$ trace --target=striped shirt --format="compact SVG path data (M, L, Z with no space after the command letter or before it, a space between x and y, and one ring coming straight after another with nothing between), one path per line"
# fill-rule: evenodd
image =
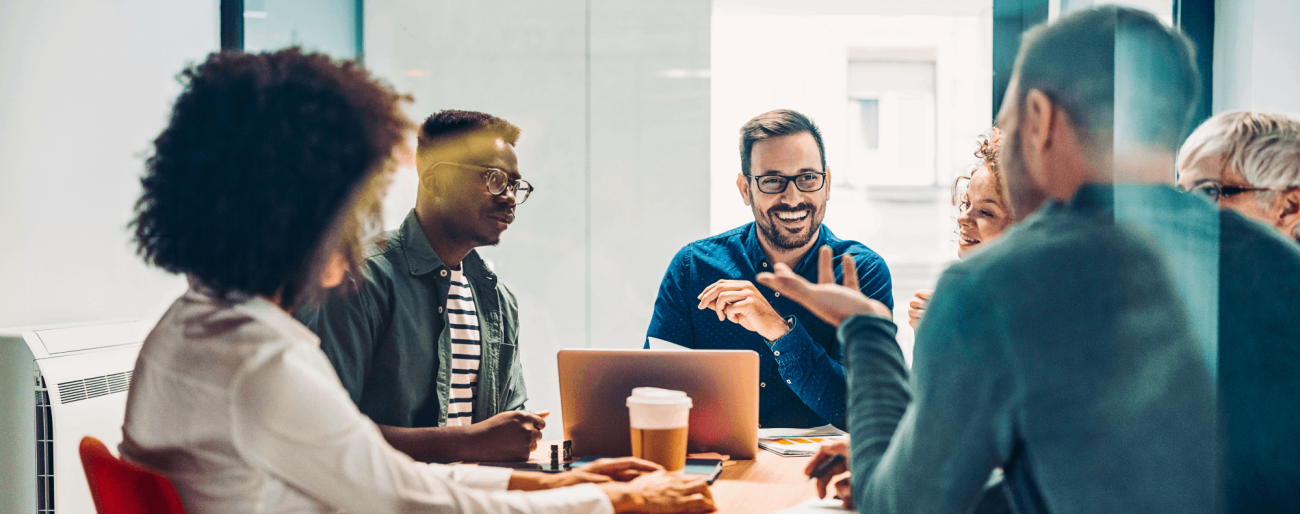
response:
M447 413L447 426L461 426L470 425L473 421L475 399L478 391L478 377L481 360L481 350L479 326L472 290L461 269L451 270L450 284L447 296L446 310L452 345L451 391Z

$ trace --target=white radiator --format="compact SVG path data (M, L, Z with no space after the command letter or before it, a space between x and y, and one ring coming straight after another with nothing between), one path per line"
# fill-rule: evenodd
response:
M153 325L153 321L9 329L0 329L0 513L91 514L95 513L78 452L80 440L87 435L97 438L116 453L116 446L120 443L126 398L136 358L143 340Z

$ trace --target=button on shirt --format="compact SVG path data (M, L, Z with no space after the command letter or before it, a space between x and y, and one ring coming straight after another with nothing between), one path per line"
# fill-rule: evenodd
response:
M193 288L174 303L142 345L127 402L120 453L127 459L161 472L173 485L189 514L241 512L320 512L557 513L612 514L612 504L599 488L591 484L537 492L506 492L511 470L485 467L418 463L388 445L376 425L355 407L312 333L277 306L259 297L225 302Z
M670 264L661 284L647 336L696 349L754 350L760 357L760 424L769 427L812 427L832 424L841 428L845 426L846 385L835 328L825 323L798 304L757 283L756 274L772 270L759 243L755 223L750 223L727 232L689 244L678 252ZM698 309L698 295L708 286L721 279L750 280L780 315L794 322L786 335L770 344L760 335L732 322L718 320L715 311ZM840 259L845 252L855 257L861 292L893 309L891 277L885 262L879 255L860 243L838 238L823 224L816 243L794 268L794 272L811 281L816 281L818 248L829 244L835 257L836 282L843 280Z

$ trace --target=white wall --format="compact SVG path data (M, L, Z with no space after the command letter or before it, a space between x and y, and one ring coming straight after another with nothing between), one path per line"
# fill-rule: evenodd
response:
M155 316L185 288L182 280L148 268L135 256L127 227L138 192L144 152L166 122L171 102L180 89L173 77L187 64L218 48L218 1L180 2L169 0L6 0L0 3L0 163L0 310L0 327Z
M1300 2L1293 0L1217 0L1215 4L1214 65L1212 110L1217 113L1227 110L1249 110L1300 113L1300 37Z

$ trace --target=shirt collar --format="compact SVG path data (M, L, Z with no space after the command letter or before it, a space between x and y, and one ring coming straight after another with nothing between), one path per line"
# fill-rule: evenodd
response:
M821 246L839 241L826 225L822 224L816 241L798 263L794 271L798 273L815 261L818 250ZM744 243L745 249L752 262L766 262L767 258L761 246L756 222L750 222Z
M441 260L431 246L425 236L413 208L404 220L399 229L406 255L408 270L412 275L419 276L443 269L450 269ZM464 273L472 278L487 278L494 281L496 276L488 269L476 250L471 250L462 262L462 269Z
M190 301L211 305L217 309L233 309L281 331L282 334L288 334L319 348L320 341L318 336L281 307L263 296L240 292L231 292L222 297L200 279L188 275L189 288L183 296Z
M409 272L413 275L419 276L435 271L445 266L429 244L416 216L413 208L407 215L399 229L402 240Z

